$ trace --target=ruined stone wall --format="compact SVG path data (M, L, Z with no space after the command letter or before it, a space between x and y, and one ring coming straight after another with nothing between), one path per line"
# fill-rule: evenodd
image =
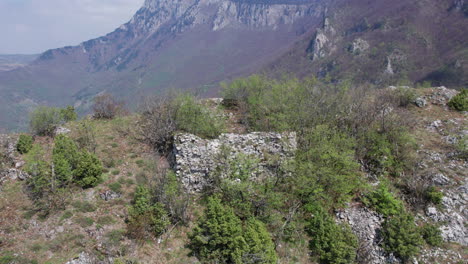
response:
M293 158L297 147L296 138L296 133L272 133L256 132L248 134L222 134L216 139L210 140L206 140L190 134L180 134L175 136L173 155L173 166L177 175L186 189L190 192L199 192L211 182L210 173L221 164L220 156L223 155L229 158L234 158L240 154L256 159L259 163L253 171L261 172L262 175L272 175L275 173L271 165L272 159L281 164Z

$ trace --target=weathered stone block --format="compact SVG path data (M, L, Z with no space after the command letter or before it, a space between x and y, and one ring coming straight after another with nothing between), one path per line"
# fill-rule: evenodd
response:
M281 164L286 162L294 157L297 146L295 133L276 133L257 132L248 134L221 134L218 139L206 140L190 134L179 134L175 136L173 155L173 166L184 187L190 192L198 192L211 183L210 174L215 168L219 168L221 164L220 155L226 155L230 158L234 158L240 154L250 157L258 161L258 167L254 170L267 176L275 174L271 165L271 159L275 159L276 162Z

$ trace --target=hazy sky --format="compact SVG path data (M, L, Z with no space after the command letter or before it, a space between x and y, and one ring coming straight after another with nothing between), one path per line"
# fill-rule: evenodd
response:
M0 0L0 54L13 54L17 53L24 54L40 53L48 49L77 44L89 39L97 37L112 31L122 24L126 23L143 4L144 0Z

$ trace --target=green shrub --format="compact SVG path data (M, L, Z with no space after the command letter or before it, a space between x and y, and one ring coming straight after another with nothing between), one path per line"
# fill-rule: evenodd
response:
M96 222L97 222L97 224L104 226L114 224L116 221L110 216L102 216L98 218Z
M73 177L74 171L77 166L79 154L78 148L74 141L68 137L64 135L58 135L54 141L54 146L52 155L52 159L54 168L54 172L59 185L63 187L69 184L73 181Z
M451 99L448 103L448 106L453 109L459 111L468 111L468 89L462 89L462 91Z
M306 202L310 199L320 199L327 203L330 207L339 207L346 204L360 186L360 179L359 164L354 160L355 150L354 152L355 141L344 134L331 127L325 125L321 125L316 127L313 131L304 136L305 140L297 154L297 174L294 185L298 191L298 195Z
M42 197L50 188L52 184L50 174L51 176L50 166L43 158L45 154L43 148L38 144L34 144L30 151L28 153L25 158L25 171L31 176L28 180L28 184L30 185L34 200L35 199Z
M145 163L144 160L140 160L142 159L138 160L135 162L139 168L143 167Z
M60 109L51 107L44 106L40 106L34 110L30 115L30 128L31 132L35 135L44 136L53 136L56 128L60 125L64 123L64 121Z
M93 204L87 201L74 201L72 204L73 207L79 212L85 213L92 212L96 211L96 206Z
M121 240L123 239L125 234L125 230L117 229L116 230L112 230L105 234L106 239L108 244L115 246L119 245Z
M119 175L120 174L120 170L114 170L112 171L112 175L116 176L114 175Z
M64 135L60 134L62 135L57 135L54 141L53 155L62 156L72 167L72 169L75 169L77 165L79 155L79 151L77 146L75 142L70 138L68 136Z
M199 220L198 224L189 236L190 240L188 247L191 249L191 255L195 256L203 263L210 263L213 261L220 263L266 263L272 264L277 263L277 257L271 237L263 223L253 218L248 219L243 226L240 219L236 216L231 208L222 204L220 199L210 197L203 217Z
M30 260L26 258L19 256L15 256L18 255L12 252L4 251L3 251L1 252L0 253L0 264L37 264L39 263L35 260Z
M368 206L374 209L379 213L386 217L393 216L398 214L404 211L404 207L402 201L393 195L389 190L387 185L381 183L376 190L367 195L364 199L364 203Z
M344 224L337 224L331 216L325 211L319 207L309 205L306 209L314 216L308 220L306 230L311 238L309 245L313 255L322 263L339 264L346 264L355 262L358 243L357 239L348 226Z
M100 182L103 168L101 163L99 159L97 158L95 154L90 153L86 151L80 153L78 160L77 167L74 171L74 181L82 187L84 188L93 187L97 185Z
M34 140L32 136L24 134L21 134L19 137L16 147L17 151L21 154L27 154L31 149L33 145Z
M396 101L397 99L397 104L402 107L405 107L414 102L417 96L414 88L407 88L399 87L394 91L393 91Z
M457 156L462 159L467 160L468 160L468 135L464 135L460 137L456 145L457 153L458 151Z
M384 223L382 229L382 234L384 242L384 249L388 252L393 252L396 256L400 258L405 262L418 253L419 249L422 244L423 240L417 226L415 225L413 216L405 212L401 212L401 213L392 217L387 218Z
M162 204L151 202L152 198L148 188L139 185L136 190L132 204L128 211L128 228L129 234L135 238L140 239L145 238L148 232L149 233L156 236L159 236L163 234L170 223L169 218Z
M437 226L429 224L427 224L421 227L421 233L423 238L426 242L427 244L431 246L438 247L442 245L443 241L443 239L441 235L441 231Z
M117 193L119 193L123 190L121 190L122 187L120 183L116 182L109 184L109 188L113 191Z
M75 113L75 108L72 106L68 106L65 108L60 109L60 112L65 122L68 122L77 120L78 117L76 111Z
M73 215L74 214L70 211L65 211L62 215L60 219L61 220L63 220L71 218Z
M79 217L75 219L75 223L79 225L84 228L92 226L94 224L94 220L92 218L86 217Z
M440 205L442 203L443 197L444 196L442 192L435 187L433 185L426 190L425 197L426 195L426 200L436 205Z
M193 97L189 95L182 95L175 99L175 103L177 106L177 113L176 111L175 121L177 125L177 129L206 138L214 138L220 135L224 130L225 125L220 113L214 112L207 107L200 103Z
M244 227L243 236L247 245L248 249L242 256L242 263L268 263L273 264L277 263L278 258L275 250L275 246L273 242L270 234L263 223L251 217L247 222Z
M232 208L226 207L221 204L221 200L214 198L208 198L208 203L203 217L199 221L197 225L189 236L190 241L188 246L191 251L191 255L195 256L203 263L209 263L216 260L219 263L234 263L239 264L243 263L242 258L243 253L247 250L248 246L243 236L242 224L240 220L234 213Z

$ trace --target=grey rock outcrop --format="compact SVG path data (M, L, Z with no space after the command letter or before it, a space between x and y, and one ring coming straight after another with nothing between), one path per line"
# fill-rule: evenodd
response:
M421 108L425 107L427 105L427 101L423 98L419 97L414 100L415 105Z
M121 194L113 191L112 190L108 190L106 191L99 194L99 195L102 200L108 201L120 198L121 196Z
M381 228L382 223L384 220L382 216L364 207L357 208L347 208L337 213L337 217L339 221L344 222L350 225L353 232L357 237L359 241L358 256L359 263L377 264L392 263L399 263L397 259L392 255L388 255L380 245L382 241L379 233Z
M259 160L258 167L253 170L252 177L259 177L259 175L267 177L273 174L274 165L271 160L275 160L281 165L294 157L296 146L296 133L269 133L257 132L248 134L222 134L216 139L210 140L206 140L190 134L180 134L175 136L173 155L173 166L178 176L186 190L190 192L198 192L211 183L210 173L220 165L220 155L227 155L229 159L233 159L240 154Z
M316 33L314 37L307 50L307 52L311 53L310 57L313 61L318 59L323 58L333 53L336 48L333 43L335 32L334 28L332 26L329 17L324 17L323 24L322 28L318 28Z
M97 259L91 255L85 252L81 252L78 257L65 263L67 264L94 264L99 263Z
M349 51L352 53L357 55L369 49L370 47L369 43L365 40L361 38L358 38L354 40L350 47Z
M458 243L465 246L468 246L468 231L465 225L468 214L467 202L468 200L468 182L466 178L463 185L450 189L444 190L444 196L442 202L442 208L441 210L435 207L428 207L426 210L426 215L434 221L442 223L440 229L442 232L442 236L445 241Z
M132 27L136 26L146 32L155 32L163 25L169 21L179 21L170 30L174 32L182 32L186 28L194 25L203 24L207 21L212 21L211 27L213 31L221 30L226 27L236 27L240 25L246 25L253 28L262 27L270 27L275 28L280 25L286 25L291 24L303 17L312 13L319 13L320 9L312 8L311 1L237 1L215 0L146 0L144 5L141 9L128 25L123 26L121 30L127 30L127 27Z

